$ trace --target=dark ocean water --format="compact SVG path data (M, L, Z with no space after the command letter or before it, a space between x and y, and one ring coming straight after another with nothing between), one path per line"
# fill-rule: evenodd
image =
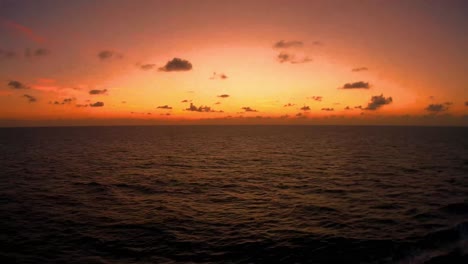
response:
M162 127L5 128L0 130L0 263L303 263L468 263L468 128L378 127L253 126L170 126Z

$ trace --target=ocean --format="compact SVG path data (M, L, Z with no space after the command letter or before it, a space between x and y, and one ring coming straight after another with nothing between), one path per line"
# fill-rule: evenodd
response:
M124 127L0 128L0 263L431 263L468 263L468 128L451 127L253 126L138 126Z

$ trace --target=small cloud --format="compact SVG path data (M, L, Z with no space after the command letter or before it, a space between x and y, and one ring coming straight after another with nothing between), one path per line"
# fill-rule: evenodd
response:
M367 110L376 110L385 105L392 103L393 101L392 97L384 97L382 93L381 95L377 96L372 96L371 99L366 108L363 109Z
M13 80L11 81L9 81L7 85L11 88L14 89L29 89L29 87L21 82Z
M59 101L49 102L49 104L60 105L70 104L77 99L73 98L66 98L64 99L60 102Z
M213 104L218 105L222 103L220 102L217 102Z
M121 101L122 104L126 104L128 102L124 101Z
M250 107L243 107L240 109L242 109L246 112L259 112L257 110L253 109Z
M295 105L296 104L288 103L283 106L284 107L291 107Z
M104 50L102 51L97 54L98 58L104 61L104 60L115 59L119 59L123 57L123 55L114 51L108 50Z
M50 51L44 48L32 49L32 50L28 48L28 49L25 50L25 56L29 58L36 57L42 57L47 55L50 54Z
M173 108L167 105L162 105L164 106L158 106L157 109L171 109Z
M88 107L88 104L77 104L74 106L79 107Z
M102 102L95 102L97 103L92 103L88 105L91 107L103 107L104 105L104 103Z
M356 109L362 109L364 108L360 105L353 107Z
M139 66L140 68L141 69L146 71L149 70L153 69L156 65L154 64L144 64Z
M450 102L445 102L447 103L439 104L430 104L424 109L427 111L436 114L442 112L444 112L448 110L450 105L452 105L452 103Z
M323 108L320 110L325 111L334 111L334 108Z
M311 44L318 46L322 46L325 44L323 42L319 41L315 41Z
M218 95L217 97L222 98L226 98L231 97L227 94L220 94L222 95Z
M464 105L467 106L468 106L468 101L465 101Z
M277 55L277 60L281 63L290 62L288 63L295 64L306 63L311 61L313 60L307 57L304 57L300 59L296 59L296 57L294 54L283 52L282 52Z
M350 71L357 72L363 71L367 71L370 70L366 67L358 67L354 68Z
M323 97L321 96L313 96L308 98L311 99L315 101L320 101L318 102L322 101Z
M192 103L190 103L190 107L185 109L185 110L189 111L198 112L217 112L213 109L210 108L212 107L207 106L200 106L198 107L196 106Z
M347 106L343 109L346 110L351 110L353 109L348 106Z
M16 57L16 53L13 51L9 51L0 49L0 60L3 59L11 59L15 57Z
M33 96L26 94L25 94L21 97L27 98L28 102L31 103L37 102L37 98Z
M213 74L209 79L213 80L218 79L224 80L228 78L228 76L226 74L222 73L219 74L215 72L213 72Z
M100 90L96 89L92 90L90 90L89 93L91 95L98 95L107 93L107 89Z
M164 67L159 68L160 71L170 72L173 71L188 71L192 69L192 64L187 60L182 59L178 58L173 58L172 60L168 61Z
M182 103L187 103L192 101L193 100L189 100L185 99L180 102Z
M300 110L305 111L310 111L311 110L309 106L304 106L300 108Z
M370 84L368 82L358 81L360 82L348 83L347 83L343 85L342 89L368 89L370 88Z
M281 40L277 42L273 45L273 48L278 49L296 48L299 48L303 46L303 42L301 41L287 41Z

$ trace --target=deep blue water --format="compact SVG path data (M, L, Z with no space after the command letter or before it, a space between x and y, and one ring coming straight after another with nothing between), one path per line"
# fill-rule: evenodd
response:
M163 126L155 127L1 128L0 134L0 263L424 263L468 263L468 128L402 127L254 126Z

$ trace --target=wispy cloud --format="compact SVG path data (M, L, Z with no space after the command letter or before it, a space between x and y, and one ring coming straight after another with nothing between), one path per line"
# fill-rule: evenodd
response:
M190 107L185 109L185 110L189 111L198 112L223 112L221 111L215 111L215 110L208 106L202 106L202 105L198 107L196 106L192 103L190 103Z
M282 107L290 107L295 106L295 104L289 103L286 104Z
M284 63L288 62L292 64L297 64L306 63L311 61L313 60L308 57L307 56L299 59L296 59L296 55L290 53L282 52L277 55L277 59L280 63Z
M144 65L139 65L139 68L146 71L153 69L156 65L154 64L142 64Z
M323 108L320 110L325 111L334 111L334 108Z
M46 39L35 32L30 28L15 22L11 21L6 21L6 20L2 22L2 23L5 28L12 30L12 31L21 35L34 42L41 44L47 41L46 40Z

